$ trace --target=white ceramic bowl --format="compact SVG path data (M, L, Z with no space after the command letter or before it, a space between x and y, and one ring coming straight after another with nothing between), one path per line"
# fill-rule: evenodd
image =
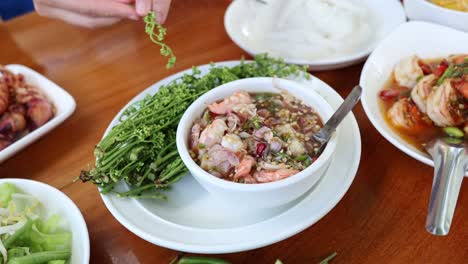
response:
M404 0L404 4L405 10L407 15L410 20L418 20L430 22L452 27L461 30L468 32L468 12L464 12L450 9L439 6L432 3L427 0Z
M209 104L232 95L234 91L243 90L250 92L279 92L278 86L299 98L314 108L324 121L328 120L334 112L330 105L317 93L293 81L275 78L250 78L231 82L213 89L196 100L186 111L181 119L177 131L177 147L181 158L196 180L210 193L231 204L246 204L250 207L269 208L285 204L298 198L313 186L321 177L330 165L336 146L336 136L332 137L320 157L310 166L304 170L288 178L275 182L259 184L242 184L223 180L210 174L197 165L189 155L188 142L190 131L195 119L200 117Z
M375 21L377 26L374 41L370 43L365 47L360 50L354 52L340 57L328 59L313 60L301 59L301 60L285 58L285 62L292 64L304 65L308 65L311 70L325 70L343 68L363 61L375 47L380 40L381 40L399 25L406 21L405 12L399 0L386 0L382 1L368 0L364 0L363 3L368 6ZM248 39L251 33L251 26L246 18L251 16L255 16L255 10L250 9L247 2L252 0L235 0L230 5L225 13L224 22L226 31L230 38L241 48L251 55L255 55L261 53L265 53L265 50L257 50Z
M401 138L386 122L380 110L378 102L378 93L389 79L394 67L401 59L415 54L423 58L437 58L459 53L468 53L468 45L463 44L468 42L468 34L444 26L423 22L410 22L402 25L391 34L384 40L380 44L370 56L363 68L360 80L360 84L363 88L363 92L361 101L365 111L371 122L382 135L395 146L412 157L428 165L433 166L433 161L427 154L422 152Z
M6 148L0 151L0 164L4 161L46 134L68 118L74 112L76 105L75 101L72 96L63 89L42 75L27 67L22 65L7 65L5 68L16 74L22 73L25 76L26 82L37 86L52 102L55 108L55 116L45 124L15 142Z
M67 223L69 231L72 233L72 255L69 264L88 264L90 257L90 244L87 226L85 221L80 211L70 198L57 189L49 185L36 181L21 179L0 179L0 184L7 183L13 184L20 190L25 193L33 196L39 200L45 209L46 216L57 214L64 218Z

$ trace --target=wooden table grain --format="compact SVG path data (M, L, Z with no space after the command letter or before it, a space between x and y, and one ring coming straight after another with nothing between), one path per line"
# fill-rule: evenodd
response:
M93 30L79 28L32 14L24 16L0 25L0 64L18 63L31 67L53 80L73 95L77 102L77 109L71 118L37 142L0 165L0 178L11 177L38 180L59 188L72 198L81 210L88 225L91 241L91 263L168 263L178 252L150 244L131 233L113 218L102 202L95 187L91 184L71 183L82 169L93 163L93 149L116 112L134 96L155 82L169 75L192 66L217 61L237 59L246 54L229 39L224 30L223 16L229 0L176 0L173 5L167 24L169 34L167 40L177 54L178 62L171 71L164 68L166 61L159 54L159 50L147 39L142 23L124 22L108 28ZM315 225L284 241L262 248L240 253L219 256L234 263L259 263L272 264L279 257L287 264L300 263L316 263L334 250L339 253L333 263L468 263L468 182L463 183L450 235L443 237L428 235L424 228L426 213L432 182L432 168L414 160L397 149L380 136L364 114L362 107L358 106L354 112L359 124L362 136L362 156L358 173L349 191L335 208ZM337 90L344 97L359 80L361 64L341 70L313 73Z

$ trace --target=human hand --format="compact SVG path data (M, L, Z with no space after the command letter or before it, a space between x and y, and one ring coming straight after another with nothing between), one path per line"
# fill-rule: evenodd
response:
M145 16L148 12L153 11L156 13L156 18L158 23L164 23L167 17L169 10L171 2L171 0L135 0L136 11L139 16Z
M41 16L45 16L62 20L72 24L89 28L94 28L113 24L124 18L138 20L138 15L133 5L131 5L136 0L33 0L36 10Z

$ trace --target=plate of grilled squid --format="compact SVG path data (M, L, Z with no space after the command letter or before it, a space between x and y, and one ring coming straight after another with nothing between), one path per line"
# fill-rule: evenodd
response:
M19 65L8 65L4 66L0 65L0 163L4 161L41 137L64 121L74 112L76 105L75 101L71 95L50 80L33 70L25 66Z
M363 88L362 104L371 122L384 137L401 150L416 159L426 164L433 166L433 161L425 149L426 145L436 138L447 137L468 143L468 46L462 44L468 42L468 34L443 26L422 22L410 22L401 26L385 39L370 56L362 71L360 83Z

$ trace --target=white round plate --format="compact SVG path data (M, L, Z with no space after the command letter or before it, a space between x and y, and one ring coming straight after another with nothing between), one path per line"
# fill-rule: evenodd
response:
M20 191L33 196L39 200L45 209L44 212L47 217L56 214L60 216L65 220L72 235L72 254L69 264L88 264L90 257L90 244L88 230L84 219L79 209L70 198L59 190L51 186L41 182L31 180L6 178L7 179L0 179L0 184L7 183L14 184Z
M228 253L248 250L268 245L287 238L301 231L315 223L330 211L342 198L352 183L358 168L361 152L361 142L359 128L353 115L349 115L343 122L341 130L344 133L339 133L336 154L330 167L321 180L309 191L299 199L287 205L273 209L252 210L248 208L248 204L240 204L238 208L228 207L207 193L189 174L167 191L168 201L152 200L123 199L112 195L101 195L104 203L115 218L129 230L138 236L154 244L180 251L195 253ZM296 80L315 90L328 101L333 108L337 109L343 100L332 88L317 78L313 77L309 80L302 79ZM145 95L156 93L161 85L165 84L192 70L188 70L169 77L153 85L130 101L114 119L107 130L106 135L112 127L118 123L118 118L124 109L134 102L142 99ZM230 67L238 65L241 61L228 61L214 64L218 66L226 66ZM208 73L209 65L204 65L199 67L202 73ZM122 183L117 187L125 191L127 187Z
M367 45L356 51L345 55L334 58L327 58L318 60L298 59L284 58L286 63L302 65L308 65L310 69L315 71L343 68L363 61L372 51L380 40L381 40L395 28L406 21L406 16L402 4L397 0L383 0L378 1L372 0L363 0L362 3L369 8L373 20L376 26L374 40ZM234 43L251 55L255 55L261 53L265 53L267 50L261 50L254 46L250 40L252 30L252 26L248 18L256 15L256 9L251 7L255 0L237 0L232 2L226 11L224 19L225 30ZM258 3L258 8L262 8L263 3Z

